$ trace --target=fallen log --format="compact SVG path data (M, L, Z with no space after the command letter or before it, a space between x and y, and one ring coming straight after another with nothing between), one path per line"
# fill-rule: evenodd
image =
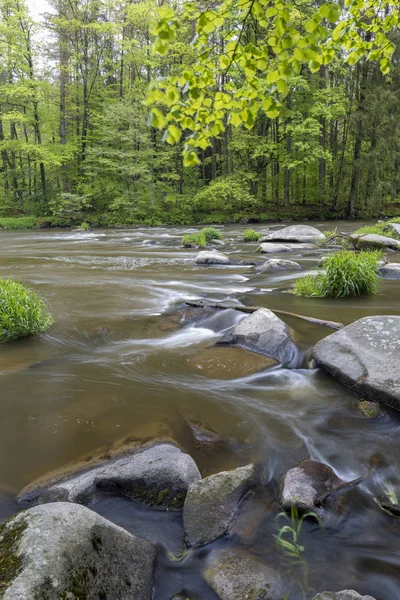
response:
M227 301L223 302L214 302L206 300L189 300L185 302L188 306L197 307L207 307L219 309L232 309L251 314L263 307L256 306L247 306ZM279 315L285 315L300 319L336 330L338 330L344 327L343 323L318 319L285 311L273 309L269 309L273 312Z

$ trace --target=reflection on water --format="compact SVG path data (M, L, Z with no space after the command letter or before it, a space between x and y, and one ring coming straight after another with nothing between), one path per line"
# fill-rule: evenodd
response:
M0 520L15 511L14 494L37 477L130 435L144 440L161 434L172 437L194 456L203 475L255 461L264 463L269 500L248 502L252 534L235 533L230 541L220 540L211 546L234 542L245 546L266 561L277 561L274 540L276 511L265 508L274 503L278 479L284 471L308 456L329 464L346 481L369 473L376 461L391 468L392 477L400 476L399 416L389 412L370 422L359 412L353 394L322 373L306 369L279 369L267 359L242 350L212 347L220 334L245 316L237 311L183 308L183 300L204 297L220 300L233 296L245 303L347 323L370 314L399 314L397 281L383 281L382 295L367 298L336 300L304 299L285 293L294 279L315 268L323 251L300 250L289 255L303 266L303 272L255 272L250 266L202 267L194 265L195 251L181 248L179 228L81 232L62 231L0 232L0 275L24 281L47 298L58 322L46 336L0 346L0 454ZM383 600L398 600L400 594L399 522L379 510L372 498L384 483L375 481L375 487L367 483L347 499L351 509L325 532L311 525L304 528L304 543L310 564L310 581L315 589L355 588ZM190 554L182 561L173 561L167 552L183 545L180 515L167 518L122 499L117 503L107 499L92 507L133 532L154 531L160 536L151 540L160 544L155 599L164 600L184 588L203 598L216 598L198 574L209 548ZM296 333L296 339L303 353L303 368L313 344L332 331L291 317L283 317ZM188 425L192 417L200 420L227 442L213 452L201 451ZM243 227L225 227L226 249L240 257L263 262L254 245L240 243ZM329 229L331 224L321 224L321 229ZM348 231L349 223L338 227Z

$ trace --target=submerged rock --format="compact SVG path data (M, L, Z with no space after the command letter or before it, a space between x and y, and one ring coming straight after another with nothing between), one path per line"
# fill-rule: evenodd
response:
M296 262L288 260L282 259L270 259L263 264L260 271L281 270L302 270L301 265Z
M368 399L383 403L400 411L400 386L399 367L400 345L400 316L376 316L362 318L318 342L314 349L314 357L315 363L346 385L350 386Z
M283 242L306 243L313 243L327 239L324 234L314 227L302 225L292 225L294 226L289 226L277 231L271 233L265 238L271 241Z
M117 598L121 600L151 600L153 584L156 550L150 543L139 539L88 509L79 505L67 503L56 503L36 507L21 513L1 526L0 561L2 566L6 563L14 566L8 571L7 580L1 581L0 596L6 600L27 600L42 599L50 600L86 598ZM4 541L9 541L6 549Z
M284 511L290 512L293 506L297 509L299 514L310 512L320 513L320 505L319 500L325 494L334 490L343 482L334 472L329 466L314 460L307 459L285 473L281 479L280 484L278 504Z
M230 264L230 259L224 254L220 252L213 250L208 251L202 251L197 255L196 260L196 264L209 265L226 265Z
M376 599L368 595L362 596L354 590L344 590L337 592L322 592L313 597L313 600L374 600Z
M272 568L262 563L256 557L236 547L212 552L204 572L205 579L221 600L282 600L286 594L280 575Z
M381 405L376 402L365 400L358 400L358 407L360 411L366 418L370 419L374 419L383 415L383 411Z
M296 355L296 348L290 336L288 326L271 311L265 308L260 308L235 326L235 327L218 341L217 345L236 345L244 347L252 351L268 356L285 365L290 364L294 359Z
M190 485L186 498L183 510L183 516L186 538L189 545L203 545L217 538L226 532L236 512L241 499L255 485L255 471L253 464L212 475Z
M274 243L261 243L260 247L259 248L262 254L263 253L276 253L291 252L294 250L290 247L282 244Z
M171 443L159 443L154 445L85 471L73 475L53 483L48 487L36 489L22 495L20 499L22 502L39 503L67 501L88 504L98 495L105 492L125 496L152 506L161 506L173 508L182 508L189 485L202 478L194 460L175 445Z
M386 264L381 266L379 270L379 275L385 279L396 280L400 279L400 263L388 263Z
M368 248L375 249L382 249L386 248L393 249L400 249L400 241L389 237L376 234L370 234L362 235L358 234L354 234L350 236L350 240L356 243L357 248L362 249Z

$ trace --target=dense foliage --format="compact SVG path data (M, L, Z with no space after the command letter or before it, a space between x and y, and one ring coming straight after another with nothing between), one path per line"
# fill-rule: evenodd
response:
M364 294L375 294L378 290L378 269L382 255L382 251L364 251L357 253L347 250L341 250L326 257L323 261L323 270L315 275L311 274L301 277L295 282L293 290L295 294L312 297L331 297L335 298L357 296Z
M0 279L0 342L4 342L32 335L36 335L44 332L52 325L54 321L42 299L38 297L35 293L19 283L11 280L6 280Z
M371 13L371 0L345 1L343 7L331 2L232 0L210 4L190 3L164 3L160 14L157 1L51 0L51 9L43 21L35 22L30 15L25 0L0 0L0 218L31 214L43 218L43 224L87 223L110 227L119 223L208 223L229 221L379 215L400 213L400 60L395 0L380 0ZM193 144L194 160L188 160L188 143ZM185 169L184 156L193 166Z

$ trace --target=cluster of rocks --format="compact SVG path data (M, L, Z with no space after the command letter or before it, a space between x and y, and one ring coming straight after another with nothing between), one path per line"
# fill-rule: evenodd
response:
M123 495L149 505L171 510L181 510L187 548L206 545L231 531L241 502L250 491L262 486L261 467L250 464L202 478L193 459L172 442L163 441L148 444L130 454L23 492L19 500L25 505L34 505L3 524L0 529L0 591L4 600L28 600L43 598L47 600L87 598L108 598L152 600L157 553L154 545L126 531L87 508L93 499L104 494ZM269 600L281 600L287 593L289 584L277 570L240 545L234 544L226 548L214 547L206 559L203 571L204 579L221 600L242 600L247 597ZM274 509L290 511L294 505L300 513L316 512L323 517L323 497L343 484L329 466L308 459L284 474L280 482L278 502ZM355 592L324 593L317 599L355 600L362 597Z

